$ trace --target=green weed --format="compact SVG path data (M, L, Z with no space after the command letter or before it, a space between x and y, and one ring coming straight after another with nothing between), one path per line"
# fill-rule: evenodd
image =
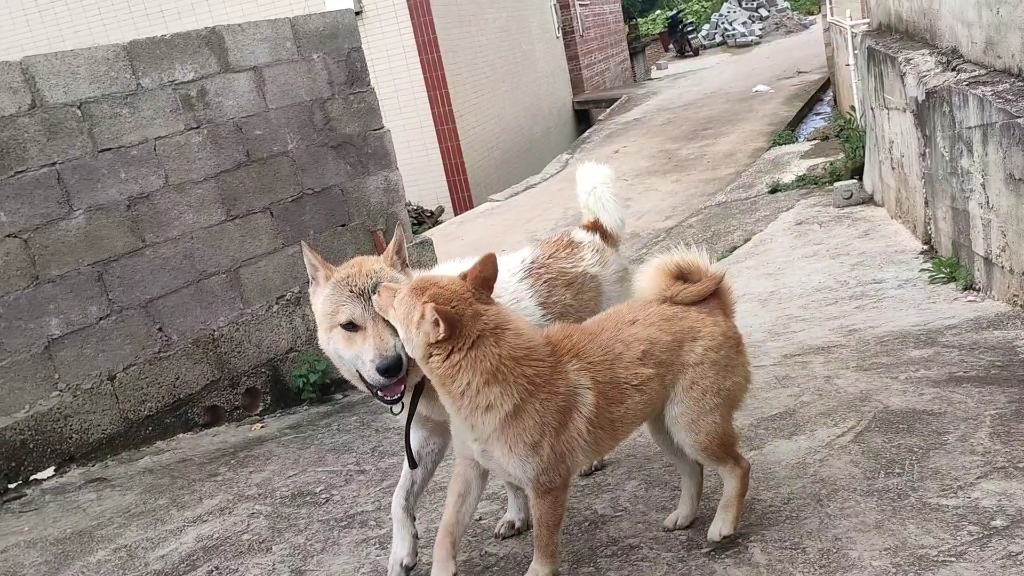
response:
M332 368L330 362L318 353L310 352L301 356L299 367L293 372L292 377L293 390L302 402L320 400L331 387L331 376Z
M790 6L793 11L802 14L811 16L820 14L820 0L790 0Z
M930 284L955 284L962 292L974 288L974 279L973 272L959 260L955 253L949 257L937 256L932 257L928 265L922 268L921 272L927 273Z
M815 166L789 182L784 182L777 180L770 182L768 188L768 193L773 194L804 189L826 187L845 179L845 169L843 160L838 160L829 163L824 166Z
M771 142L771 147L778 147L793 144L797 142L797 138L794 130L788 129L784 129L775 135Z

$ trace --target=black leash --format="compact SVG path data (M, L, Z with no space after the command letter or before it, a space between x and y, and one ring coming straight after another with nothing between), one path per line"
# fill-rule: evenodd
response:
M418 468L418 464L414 456L411 444L410 437L411 427L420 398L424 392L426 378L423 377L415 384L409 407L409 412L405 426L405 434L404 441L407 461L410 469L414 470Z

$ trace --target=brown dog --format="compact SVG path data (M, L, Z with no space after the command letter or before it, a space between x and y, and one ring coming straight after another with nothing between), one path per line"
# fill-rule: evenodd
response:
M682 473L682 494L677 508L664 522L669 530L685 528L696 518L703 481L703 465L717 469L724 482L723 495L706 538L717 542L735 532L748 486L749 463L739 452L733 417L748 388L751 375L743 341L733 321L733 301L723 273L714 267L705 253L692 250L662 255L647 263L636 276L633 299L610 309L581 324L555 324L542 331L491 298L498 271L495 255L487 254L459 277L422 276L405 285L382 284L373 299L375 308L396 327L404 346L430 379L450 415L456 460L434 549L433 575L455 575L458 546L478 502L490 471L528 490L534 524L534 557L527 576L557 575L560 537L570 483L577 468L611 451L645 421L652 436Z

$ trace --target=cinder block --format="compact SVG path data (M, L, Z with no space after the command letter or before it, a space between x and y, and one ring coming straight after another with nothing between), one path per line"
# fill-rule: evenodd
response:
M230 277L221 275L204 280L162 297L147 305L146 309L159 325L164 333L174 339L183 341L191 339L202 331L218 328L234 318L241 312L241 300L236 288Z
M223 43L221 37L210 29L204 30L192 30L168 35L131 40L127 45L129 58L143 88L153 88L166 84L192 81L221 72L223 68L213 48Z
M15 237L0 238L0 296L29 286L37 277L34 266L25 241Z
M271 211L286 244L296 243L300 240L308 239L327 230L348 224L350 220L348 203L344 194L340 188L333 187L316 193L303 195L287 203L273 207Z
M848 180L833 183L833 208L841 208L859 205L867 203L873 200L873 196L865 190L861 182L857 180Z
M166 240L177 237L200 228L208 227L227 219L227 210L222 204L217 184L212 179L198 183L190 183L169 187L131 202L130 209L134 223L147 244Z
M370 79L364 53L361 48L353 48L345 56L338 59L326 55L317 57L326 66L330 76L334 94L341 95L350 92L367 90L370 86Z
M219 192L223 204L232 216L248 213L298 194L301 190L295 166L292 160L286 156L280 156L268 160L245 166L219 175L213 180Z
M96 446L102 441L123 431L125 424L118 409L118 402L109 382L99 381L81 387L72 394L65 394L55 399L47 400L45 408L39 408L26 416L0 429L0 461L11 478L20 478L47 466L57 464Z
M236 121L244 136L246 148L250 157L255 160L259 160L295 149L327 144L328 136L323 128L324 120L318 121L314 119L314 109L311 103L303 103L292 106L269 111Z
M0 179L13 173L73 159L89 154L92 150L92 144L88 136L85 123L79 110L73 107L52 107L38 109L24 116L12 116L0 118Z
M0 389L3 393L0 397L0 419L22 412L25 408L49 397L56 388L56 377L48 352L44 349L39 351L14 356L0 363Z
M304 284L307 278L299 245L291 245L241 267L238 271L243 307L247 308L273 301L286 292Z
M376 254L372 235L364 223L358 222L348 225L328 230L307 240L308 244L319 254L332 263L342 263L355 256L360 255Z
M124 96L114 96L84 103L80 107L99 150L139 144L154 139L181 132L186 129L185 118L176 95L170 89L161 89L141 92Z
M191 237L194 259L199 269L206 273L213 273L233 269L249 259L275 251L284 245L274 221L268 212L261 212L194 232Z
M436 265L438 261L431 237L423 236L416 236L411 243L407 246L408 257L411 268L423 270L429 269Z
M200 125L217 122L222 122L236 118L247 116L266 110L266 105L260 93L254 71L245 71L234 73L227 73L175 87L183 111L192 121L194 125Z
M344 10L315 13L297 16L290 19L299 53L304 58L319 54L326 55L339 60L348 54L351 49L361 47L361 43L356 19L353 11Z
M123 416L130 421L137 421L154 414L183 398L190 396L221 376L222 368L212 336L203 336L181 346L166 354L148 359L123 371L114 378L113 386L119 400Z
M371 89L367 91L336 97L324 103L324 108L329 119L332 132L337 135L359 135L372 130L377 130L383 127L383 122L378 101L375 94Z
M157 141L156 153L167 174L169 184L200 180L240 165L248 161L241 131L231 124L209 126Z
M351 182L345 189L345 195L348 201L351 220L359 220L367 222L371 229L379 229L392 233L396 224L400 222L406 227L407 237L411 237L411 229L408 225L408 213L406 209L406 197L400 172L396 168L370 174Z
M312 323L307 316L306 305L302 298L292 298L253 311L236 321L218 330L215 335L220 356L224 359L226 372L236 374L241 374L260 367L271 361L299 348L304 344L309 343ZM301 264L301 255L296 256Z
M357 162L355 151L350 148L336 147L312 147L292 151L292 157L296 163L301 185L304 190L318 190L337 185L342 185L356 178L348 164Z
M40 344L48 338L55 338L92 324L107 314L110 308L97 270L85 269L61 277L52 282L41 284L0 299L0 343L9 351L16 351Z
M141 248L142 242L135 234L127 213L118 207L87 212L77 217L59 221L39 229L28 236L28 243L40 274L45 276L58 275L74 269L114 257Z
M137 89L138 83L129 61L126 47L120 43L24 57L21 61L32 78L43 104L70 104L111 94L131 92Z
M331 97L332 93L325 61L314 59L306 59L297 61L277 64L260 68L263 84L263 91L269 108L279 108L302 102Z
M19 62L5 61L0 61L0 117L23 112L31 109L33 102L31 92Z
M222 35L228 63L231 69L241 69L278 62L297 59L298 55L292 33L291 25L288 19L254 21L217 27L214 29Z
M0 218L0 237L23 230L35 227L49 221L62 217L68 213L69 208L58 182L57 171L51 168L41 170L0 181L0 206L2 206L3 218Z
M59 165L58 170L68 192L71 205L77 211L130 198L157 190L165 184L166 177L157 158L153 144L148 143L139 146L111 150L100 154L93 158L85 158Z
M145 355L157 352L160 346L160 337L153 322L139 309L110 317L96 324L62 337L50 344L51 355L60 380L67 384L73 384L94 373L115 372Z
M353 164L354 174L359 177L393 169L397 164L394 148L389 130L384 129L368 132L362 139L362 148L356 157L357 163Z
M194 259L189 236L149 247L121 258L107 265L103 274L103 279L112 301L119 306L126 307L136 306L173 291L201 277L202 273Z

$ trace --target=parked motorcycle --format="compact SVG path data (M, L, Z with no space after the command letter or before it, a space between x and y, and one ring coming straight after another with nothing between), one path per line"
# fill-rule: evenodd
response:
M696 22L692 19L684 21L681 11L677 10L669 14L667 34L662 37L663 48L667 51L671 48L680 56L691 54L695 57L699 55L700 42L697 38L698 30Z

